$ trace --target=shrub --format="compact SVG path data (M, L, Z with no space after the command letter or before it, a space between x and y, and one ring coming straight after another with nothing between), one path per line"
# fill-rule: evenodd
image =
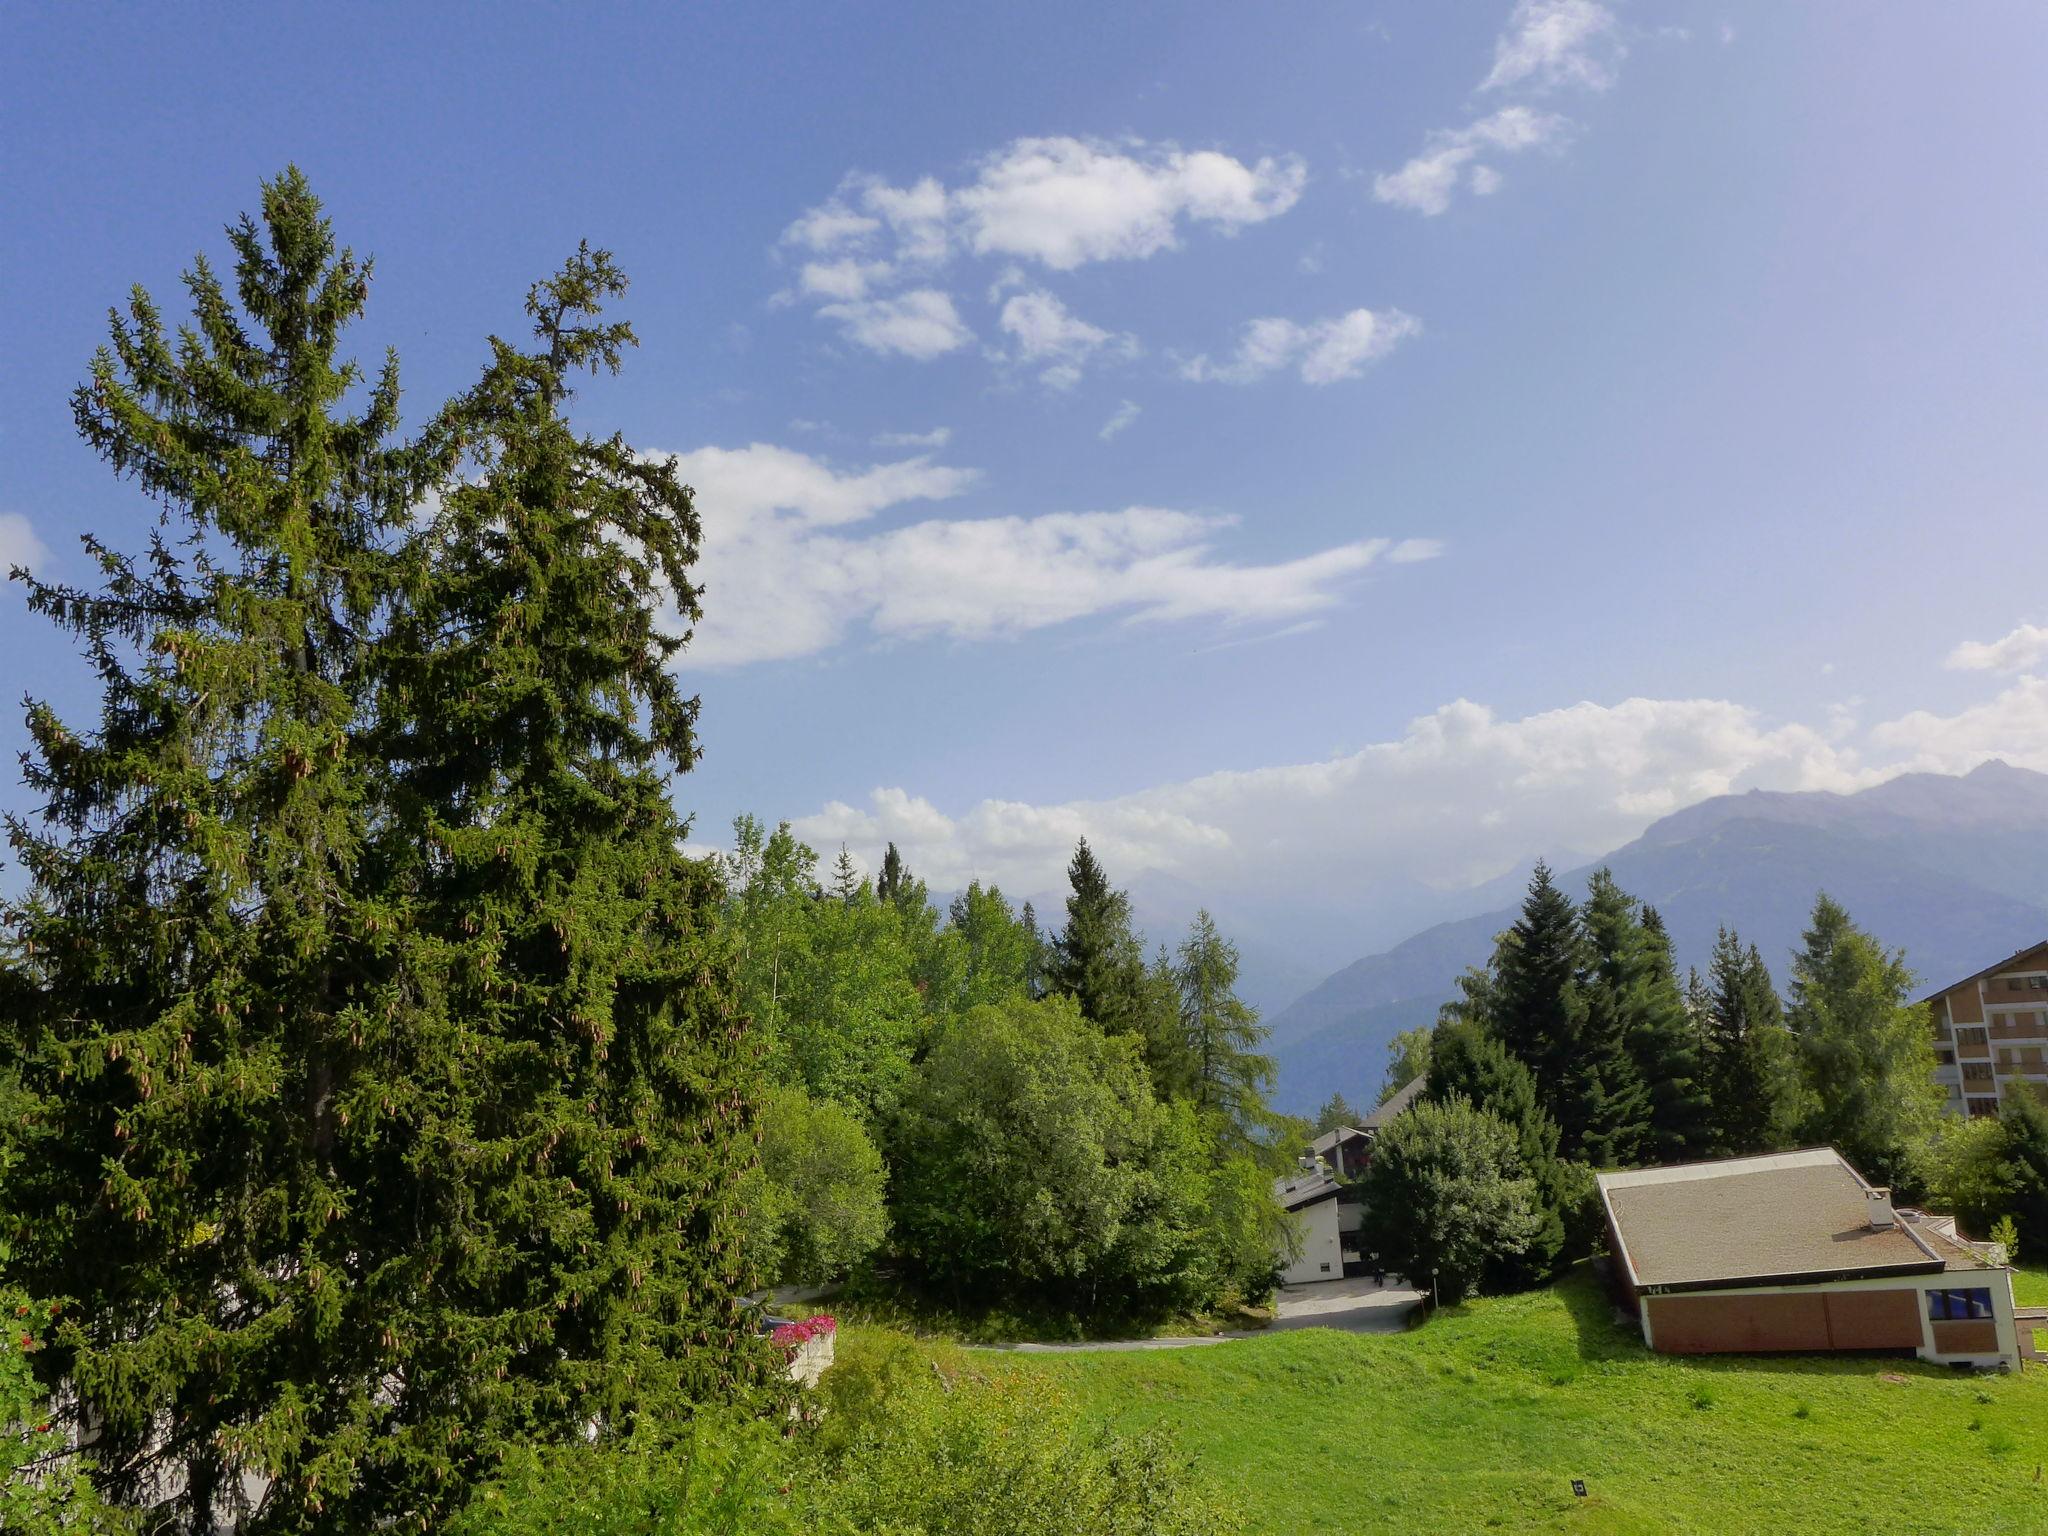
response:
M1524 1175L1513 1129L1491 1113L1475 1108L1459 1094L1442 1103L1418 1102L1382 1129L1363 1185L1366 1219L1386 1261L1418 1286L1427 1287L1434 1275L1442 1302L1453 1303L1473 1292L1483 1278L1526 1250L1541 1225L1534 1182Z
M744 1184L750 1248L765 1275L784 1283L815 1284L838 1278L865 1260L888 1234L884 1162L859 1120L843 1106L827 1100L814 1100L793 1084L770 1092L762 1107L761 1165L749 1173Z
M61 1532L118 1532L134 1530L134 1520L104 1506L89 1480L85 1458L68 1448L68 1437L62 1422L33 1376L29 1357L40 1348L53 1321L53 1308L0 1286L0 1324L6 1331L0 1338L0 1531L27 1536L57 1536Z

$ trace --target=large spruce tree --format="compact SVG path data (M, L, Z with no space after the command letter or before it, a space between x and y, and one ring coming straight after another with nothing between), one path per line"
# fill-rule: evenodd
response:
M1582 1008L1580 985L1586 962L1586 943L1578 909L1556 884L1546 863L1536 864L1518 918L1496 945L1490 985L1465 987L1467 1005L1481 1011L1502 1043L1530 1069L1547 1101L1558 1091L1573 1057Z
M418 1000L404 1045L415 1071L404 1092L349 1095L350 1125L431 1159L427 1214L403 1262L417 1269L416 1297L387 1361L410 1388L384 1429L426 1495L456 1408L463 1443L486 1448L515 1437L622 1433L746 1391L767 1363L750 1348L738 1297L754 1283L731 1193L753 1157L758 1066L716 920L717 872L682 849L686 826L669 797L671 776L695 762L697 701L680 690L670 664L684 641L665 612L695 620L699 518L672 465L575 431L564 413L574 372L617 368L632 331L600 313L626 286L607 253L584 248L528 296L535 348L494 340L491 366L457 411L474 472L448 492L409 552L405 595L384 651L378 757L390 765L394 817L379 842L389 883L411 906L398 948Z
M1143 947L1133 929L1128 894L1114 889L1085 838L1080 840L1069 866L1070 893L1066 901L1067 923L1052 942L1044 983L1049 994L1073 997L1084 1016L1108 1034L1144 1034L1150 1004Z
M194 321L175 333L138 289L74 402L85 440L162 509L162 526L139 559L88 538L97 585L29 584L30 605L78 637L102 684L98 722L83 729L34 704L27 767L44 815L8 823L28 886L7 912L8 1054L25 1096L0 1209L15 1280L64 1304L62 1325L34 1363L82 1429L110 1494L151 1508L154 1529L353 1530L432 1526L512 1429L559 1432L692 1390L733 1392L755 1356L735 1330L729 1297L749 1276L723 1237L721 1182L750 1132L741 1029L721 1012L717 959L693 939L694 873L649 856L650 839L673 846L674 814L599 700L652 711L647 730L662 751L689 740L684 701L635 688L631 617L584 593L589 672L534 641L547 624L530 587L559 550L510 532L506 601L490 605L483 559L451 576L420 555L419 509L446 479L457 437L490 444L485 485L451 494L429 526L447 538L492 495L507 514L526 497L505 492L513 375L541 373L501 352L485 390L415 444L399 442L396 363L366 385L339 345L367 299L368 267L336 247L318 203L295 170L265 185L261 217L232 227L233 287L200 261L187 278ZM627 847L601 854L639 914L585 910L550 890L554 925L519 910L518 882L542 892L565 868L535 803L511 795L509 737L524 734L567 822L634 823ZM475 626L473 663L432 670L426 651L452 639L415 619L413 718L407 721L388 618L399 603ZM616 447L585 492L632 502L660 475ZM499 1039L495 1005L518 1011L519 1039ZM542 1103L565 1135L550 1143L530 1111Z
M1719 930L1706 979L1701 1024L1705 1039L1705 1070L1708 1077L1716 1149L1723 1154L1751 1154L1779 1150L1796 1139L1800 1111L1798 1077L1792 1039L1784 1024L1783 1008L1764 960L1754 945L1744 946L1736 932L1724 926Z

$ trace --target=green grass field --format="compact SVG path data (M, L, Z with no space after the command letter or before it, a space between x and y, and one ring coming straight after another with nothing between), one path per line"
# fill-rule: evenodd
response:
M2015 1304L2019 1306L2048 1307L2048 1265L2030 1265L2026 1266L2015 1266L2013 1282Z
M1212 1476L1240 1493L1253 1530L1278 1536L1330 1531L1839 1532L2048 1532L2048 1371L1983 1377L1903 1360L1840 1357L1670 1358L1647 1353L1587 1275L1577 1275L1551 1291L1471 1303L1408 1335L1358 1336L1313 1330L1185 1351L1053 1356L975 1356L978 1368L1039 1371L1062 1383L1103 1419L1128 1427L1167 1421ZM1573 1477L1586 1479L1589 1497L1572 1495Z

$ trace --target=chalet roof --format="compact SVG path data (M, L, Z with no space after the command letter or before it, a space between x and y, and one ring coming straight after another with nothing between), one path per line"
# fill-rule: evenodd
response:
M1975 973L1943 986L1927 994L1920 1001L1924 1004L1929 1004L1947 993L2014 967L2023 961L2038 958L2048 964L2048 939L2024 948Z
M1283 1209L1293 1211L1338 1196L1344 1186L1319 1159L1312 1169L1304 1169L1274 1181L1274 1196Z
M1832 1147L1786 1153L1598 1175L1598 1185L1620 1243L1619 1257L1638 1286L1685 1289L1935 1271L1945 1267L1946 1256L1915 1235L1907 1218L1885 1228L1871 1226L1867 1183Z
M1420 1096L1426 1085L1426 1074L1411 1079L1370 1114L1361 1121L1361 1128L1370 1131L1377 1131L1408 1107Z

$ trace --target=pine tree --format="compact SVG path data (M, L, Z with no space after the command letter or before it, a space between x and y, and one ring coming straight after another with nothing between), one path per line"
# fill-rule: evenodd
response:
M1341 1092L1336 1092L1318 1111L1313 1124L1314 1134L1321 1135L1343 1127L1357 1127L1362 1117L1344 1098Z
M1703 1062L1702 1035L1687 1007L1677 976L1675 955L1670 937L1656 909L1641 904L1633 944L1638 981L1629 1035L1630 1052L1647 1092L1651 1111L1638 1149L1642 1160L1669 1164L1702 1159L1712 1154L1714 1137L1709 1087Z
M1704 1060L1710 1087L1716 1150L1726 1156L1781 1150L1795 1138L1800 1111L1792 1037L1784 1026L1782 1005L1760 953L1725 926L1719 930L1703 992L1701 1022L1706 1044Z
M397 580L393 547L411 510L447 463L440 448L397 444L398 365L389 357L355 415L343 406L362 380L338 346L366 303L370 267L336 244L304 177L291 169L263 187L262 216L232 226L233 291L202 258L185 278L195 319L175 334L139 287L73 401L80 435L164 511L144 558L84 540L101 582L89 590L29 581L29 605L78 637L102 684L97 727L76 730L45 704L30 706L27 780L45 803L41 825L11 816L7 829L29 887L4 925L27 996L9 1025L30 1110L11 1130L21 1156L1 1195L14 1277L34 1293L69 1298L63 1326L35 1365L93 1434L101 1478L117 1500L154 1501L157 1521L203 1531L240 1512L243 1473L272 1478L267 1525L304 1525L364 1500L389 1513L416 1510L413 1487L372 1488L399 1406L382 1383L406 1344L423 1278L403 1253L423 1209L406 1138L369 1134L352 1111L409 1093L412 1053L385 1045L387 1022L412 1007L388 938L403 909L363 886L364 849L377 817L361 735L373 633ZM443 1441L443 1466L469 1454Z
M1484 1007L1489 1024L1507 1048L1530 1069L1548 1103L1560 1091L1566 1069L1571 1065L1579 1029L1581 974L1586 964L1585 938L1577 909L1556 885L1547 864L1537 863L1519 917L1497 943L1490 984L1481 995L1468 991L1467 1001Z
M877 897L884 902L893 903L910 900L913 882L907 865L893 842L888 843L875 888Z
M1873 1183L1912 1186L1917 1154L1943 1112L1925 1012L1911 1001L1914 980L1901 952L1889 951L1851 922L1844 908L1823 894L1818 898L1802 947L1794 956L1788 1024L1795 1038L1811 1106L1804 1133L1811 1141L1833 1145Z
M1265 1099L1275 1071L1272 1059L1258 1051L1268 1034L1255 1011L1235 994L1240 960L1236 946L1222 936L1209 912L1200 910L1179 949L1172 976L1177 987L1179 1032L1192 1071L1189 1094L1199 1109L1222 1124L1226 1141L1248 1147L1269 1119Z
M1048 989L1049 945L1041 933L1033 904L1027 899L1019 912L1019 921L1029 942L1029 958L1025 975L1025 996L1035 999L1045 996Z
M1069 867L1070 890L1066 926L1053 942L1047 964L1046 989L1049 995L1074 997L1083 1015L1106 1033L1144 1035L1149 1001L1144 953L1132 928L1129 897L1113 889L1084 837L1079 843Z
M833 899L844 905L852 903L866 884L843 843L834 864L830 894Z
M376 747L391 769L396 816L377 844L411 906L396 946L420 1003L394 1025L414 1071L404 1090L348 1091L341 1110L364 1141L409 1148L422 1165L417 1224L392 1270L411 1275L412 1305L385 1320L386 1370L406 1382L373 1456L384 1488L407 1485L430 1508L451 1442L481 1461L509 1441L627 1434L767 1382L769 1366L737 1304L754 1282L734 1190L753 1159L759 1052L739 1013L730 952L717 930L717 871L685 853L670 780L695 762L697 701L682 694L671 667L682 641L664 620L664 605L700 616L689 574L702 536L691 495L670 464L575 432L564 415L574 372L617 368L632 331L599 316L626 285L607 254L585 247L528 296L537 350L493 340L494 361L457 412L474 467L416 539L385 656ZM390 1049L391 1033L366 1024L364 1050Z
M1593 876L1583 917L1587 968L1579 989L1578 1035L1560 1085L1557 1115L1568 1151L1597 1167L1628 1166L1649 1149L1652 1105L1633 1046L1647 1008L1648 953L1632 903L1603 869Z

